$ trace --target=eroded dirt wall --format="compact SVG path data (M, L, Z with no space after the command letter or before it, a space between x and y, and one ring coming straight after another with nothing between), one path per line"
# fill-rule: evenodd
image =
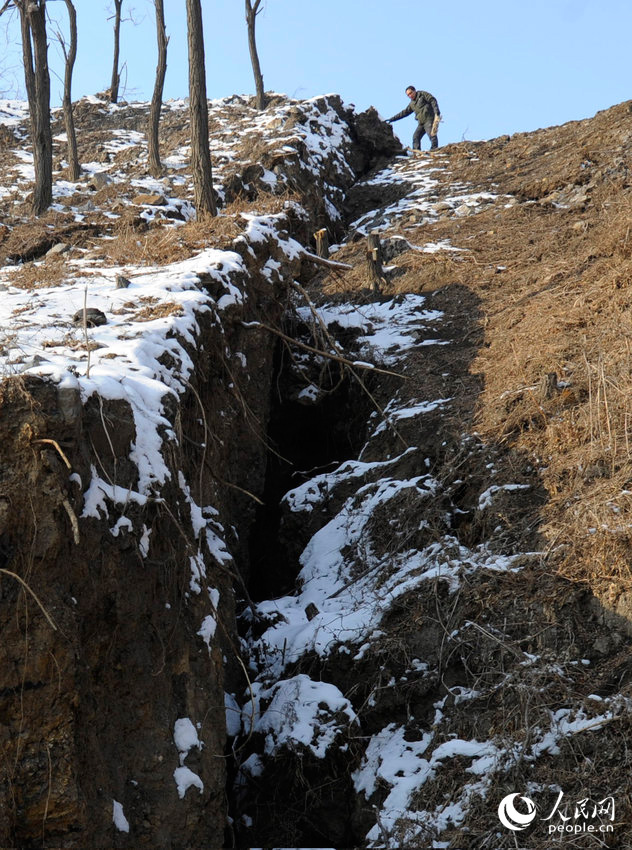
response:
M242 321L257 316L278 324L282 308L267 280L253 278L246 288L250 297L220 328L209 323L202 333L198 367L189 392L168 411L179 441L167 442L171 478L158 499L143 506L131 501L99 519L82 517L82 492L94 464L102 477L132 490L138 473L128 457L136 435L132 413L124 402L107 402L93 396L84 407L77 391L58 390L54 385L35 378L5 380L0 396L0 484L2 573L0 588L0 679L2 686L0 789L0 846L41 847L43 839L61 847L110 846L190 846L190 835L206 847L222 847L225 822L225 765L224 658L230 677L236 648L232 595L234 564L207 563L206 582L220 593L217 636L208 649L198 631L209 604L191 589L190 559L197 549L189 505L178 485L180 473L189 482L195 503L219 507L218 522L231 518L230 544L240 558L239 527L248 528L255 502L244 492L261 490L265 465L265 434L275 338L263 330L243 328ZM172 735L177 718L192 718L204 747L192 749L182 765ZM181 765L202 778L203 790L193 787L180 801L173 773ZM133 830L128 834L114 829L113 801L120 803ZM256 381L244 371L242 362L258 363ZM117 518L127 518L116 537L110 532ZM147 556L142 555L142 535L150 531Z
M32 376L6 378L0 385L0 705L0 847L224 847L227 772L224 694L244 690L234 613L234 594L243 595L251 570L248 534L264 489L270 407L278 337L264 326L280 329L291 282L315 271L298 256L318 227L328 226L332 240L343 235L342 205L346 191L360 175L402 148L373 110L356 117L335 95L279 112L276 129L294 146L280 148L272 129L247 137L237 166L228 155L220 184L226 204L270 200L271 187L280 198L267 220L233 211L230 216L171 255L147 248L149 262L173 262L210 245L230 248L243 262L234 276L201 274L201 284L215 306L224 298L230 306L197 314L198 337L178 341L194 365L182 393L164 396L163 454L170 478L148 498L139 498L137 419L127 401L93 395L82 399L77 388ZM86 160L114 166L99 185L79 186L67 206L86 204L82 214L99 221L82 232L57 230L66 213L57 211L38 228L12 205L10 223L0 235L8 264L19 264L24 288L38 286L36 265L52 245L67 237L74 250L95 250L92 259L104 271L109 267L98 239L105 234L131 238L129 260L137 270L141 234L161 234L160 220L141 218L136 203L119 219L121 197L129 190L119 172L135 179L139 152L110 150L113 134L137 129L135 109L109 120L107 111L83 105L78 111ZM178 153L187 140L186 122L176 113L165 124L165 138ZM47 283L64 281L69 271L60 258L45 268ZM88 507L87 489L99 479L110 492ZM189 746L177 735L178 721L185 722ZM174 219L180 221L187 204L179 197ZM171 355L164 351L159 360L169 372ZM235 118L236 103L225 103L226 112ZM90 357L78 367L86 378ZM131 296L121 313L136 307Z

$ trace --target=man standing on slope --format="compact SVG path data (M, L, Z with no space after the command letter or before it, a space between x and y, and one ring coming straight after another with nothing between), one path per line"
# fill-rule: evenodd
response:
M438 148L438 140L437 135L439 123L441 119L439 107L436 98L428 92L420 90L416 90L414 86L407 86L406 93L410 99L410 103L405 109L388 119L388 124L414 113L417 119L418 125L413 136L413 150L420 150L420 143L423 136L427 133L431 143L431 150Z

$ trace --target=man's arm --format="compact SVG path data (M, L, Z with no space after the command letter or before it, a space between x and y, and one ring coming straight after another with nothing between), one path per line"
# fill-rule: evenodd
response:
M413 110L412 105L408 105L405 109L388 119L387 118L387 123L391 123L395 121L399 120L411 114L412 114Z

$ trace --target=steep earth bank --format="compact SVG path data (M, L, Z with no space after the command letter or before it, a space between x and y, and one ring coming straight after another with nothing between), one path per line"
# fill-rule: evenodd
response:
M315 266L304 250L318 226L340 234L342 197L359 175L400 148L374 114L354 115L335 96L298 104L279 97L262 117L240 97L213 104L211 119L216 185L225 212L215 223L172 226L191 215L186 157L186 109L173 103L166 113L163 137L167 174L161 182L143 174L145 104L111 109L99 101L81 102L77 108L85 176L77 185L55 180L56 205L42 221L30 222L19 215L29 184L10 180L17 159L28 160L25 131L14 103L3 155L6 176L3 287L8 303L2 351L5 372L0 403L1 452L0 741L0 845L10 847L224 847L227 818L227 769L225 691L242 691L245 685L235 618L235 595L244 600L251 577L249 535L264 488L270 407L278 368L280 331L295 280L307 281ZM85 327L78 292L96 318Z

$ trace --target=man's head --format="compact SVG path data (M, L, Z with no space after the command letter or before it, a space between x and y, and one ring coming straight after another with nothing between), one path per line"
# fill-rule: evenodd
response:
M416 93L416 90L414 86L408 86L405 91L406 91L407 96L412 99L413 99Z

